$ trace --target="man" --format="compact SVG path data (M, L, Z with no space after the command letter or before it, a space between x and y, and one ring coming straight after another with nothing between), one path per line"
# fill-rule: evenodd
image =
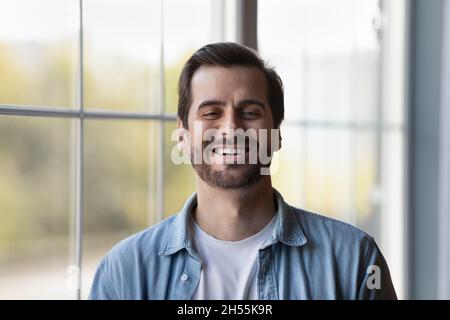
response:
M263 161L262 149L269 158L280 148L281 136L272 134L277 133L284 116L283 88L281 80L273 69L269 67L250 49L234 43L216 43L204 46L191 56L182 70L179 83L178 125L180 129L178 146L190 158L196 174L196 193L189 198L181 212L144 231L123 240L106 255L99 265L90 294L90 299L397 299L387 265L372 237L345 223L289 206L272 186L268 169L271 161ZM249 161L256 155L257 161Z

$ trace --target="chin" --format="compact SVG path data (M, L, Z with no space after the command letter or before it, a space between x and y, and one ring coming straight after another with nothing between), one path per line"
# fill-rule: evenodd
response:
M257 183L263 177L260 173L260 165L232 164L218 164L212 165L202 164L200 165L193 165L194 169L202 181L206 183L211 187L223 190L232 190L247 189Z

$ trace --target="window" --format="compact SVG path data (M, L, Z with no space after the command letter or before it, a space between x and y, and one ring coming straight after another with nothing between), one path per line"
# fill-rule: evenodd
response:
M76 19L77 0L64 0L60 1L48 0L39 1L21 0L13 2L4 0L0 2L1 17L0 22L0 84L0 101L4 104L14 104L18 105L75 108L76 103L77 38Z
M66 287L67 267L75 263L73 255L73 224L75 213L72 203L73 199L71 158L73 151L71 147L73 120L61 118L40 118L8 116L1 115L0 120L0 210L1 214L0 235L0 299L22 298L27 299L53 298L64 299L71 298L71 293Z
M405 1L351 0L288 0L284 1L260 0L258 4L258 44L261 54L275 66L284 82L286 111L285 122L281 129L283 144L280 154L278 173L274 177L274 184L291 203L311 211L329 215L357 226L374 236L388 262L398 296L403 298L404 268L404 241L403 237L404 217L404 148L405 142L403 89L404 78Z
M50 0L40 1L20 0L13 2L0 0L0 135L0 208L2 223L0 227L0 298L62 299L87 298L94 272L99 261L116 242L135 232L145 228L178 211L189 194L194 191L193 174L188 168L172 165L170 161L170 132L175 128L176 84L180 69L186 59L194 50L211 41L232 40L234 35L225 26L233 16L233 5L205 0L153 0L107 0ZM81 264L81 287L76 281ZM185 16L187 10L196 16Z
M236 40L236 1L214 0L72 0L0 1L0 218L0 298L60 299L87 298L97 264L112 246L125 237L145 228L178 211L190 193L194 191L194 174L190 166L176 166L170 161L171 133L176 126L177 80L184 61L196 49L209 42ZM402 1L380 7L377 0L288 0L284 1L258 0L258 42L261 55L277 68L285 84L286 120L282 127L283 147L274 166L274 184L291 204L339 218L357 225L374 235L386 254L397 288L401 285L402 259L395 256L404 248L398 232L403 208L402 166L404 139L401 87L394 87L392 77L402 78L401 70L397 70L401 56L391 54L402 38ZM381 25L382 17L396 17L387 26ZM81 284L77 279L80 265Z

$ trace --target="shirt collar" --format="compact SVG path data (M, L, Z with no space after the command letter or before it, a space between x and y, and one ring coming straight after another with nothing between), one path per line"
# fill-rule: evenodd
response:
M191 255L198 259L198 255L193 247L191 232L191 226L190 215L192 208L196 203L197 199L196 193L193 193L185 203L183 209L175 216L169 231L166 236L160 251L159 255L170 255L182 249L186 249ZM277 202L277 215L274 230L271 238L262 249L267 247L277 242L281 242L290 246L301 246L305 244L307 240L301 226L299 219L293 211L293 208L286 203L281 195L277 190L273 189Z

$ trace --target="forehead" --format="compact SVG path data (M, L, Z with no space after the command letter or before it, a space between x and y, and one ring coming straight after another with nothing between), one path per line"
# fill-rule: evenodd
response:
M194 102L200 99L219 98L223 99L230 98L254 98L265 99L267 90L267 81L263 72L256 67L240 66L225 67L215 66L201 66L194 74L191 83L191 89L193 101Z

